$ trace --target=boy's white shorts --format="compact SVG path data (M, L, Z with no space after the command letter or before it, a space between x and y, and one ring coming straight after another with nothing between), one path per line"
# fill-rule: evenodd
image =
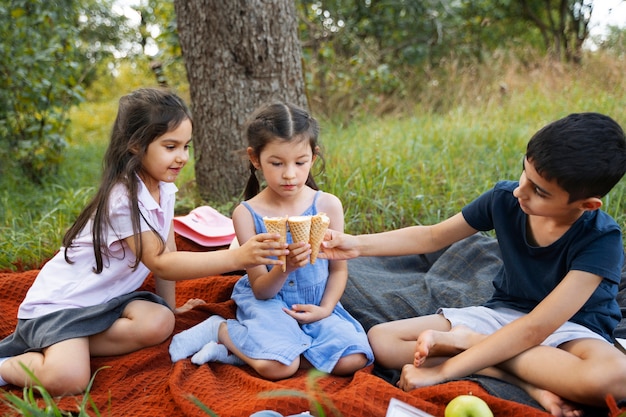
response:
M436 312L442 315L450 322L452 327L463 325L478 333L485 334L491 334L505 325L527 314L513 309L500 308L494 309L481 306L472 306L461 308L441 308ZM568 321L561 326L553 333L545 339L542 345L548 346L557 347L566 342L578 339L587 338L602 340L608 343L602 336L579 324Z

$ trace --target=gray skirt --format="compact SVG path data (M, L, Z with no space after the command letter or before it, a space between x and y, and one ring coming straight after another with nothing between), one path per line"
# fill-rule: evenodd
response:
M104 304L80 308L71 308L58 311L33 319L19 319L15 331L0 342L0 358L16 356L28 352L37 352L56 343L70 339L90 336L101 332L109 328L121 315L126 306L131 302L137 300L144 300L167 306L165 300L152 292L144 291L138 291L117 297Z

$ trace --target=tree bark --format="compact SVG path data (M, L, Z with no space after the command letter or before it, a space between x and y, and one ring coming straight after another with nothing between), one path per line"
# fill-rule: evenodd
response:
M243 124L252 111L262 103L273 100L289 101L302 107L308 108L301 61L302 53L297 30L297 17L293 0L175 0L179 38L190 88L191 107L194 119L193 145L197 186L202 198L206 200L224 202L240 195L249 176L248 163L241 155L247 145L243 136Z

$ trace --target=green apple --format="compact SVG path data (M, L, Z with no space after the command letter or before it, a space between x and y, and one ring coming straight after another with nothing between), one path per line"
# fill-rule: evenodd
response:
M459 395L449 402L445 409L444 413L445 417L493 417L493 413L486 402L480 398L472 395Z

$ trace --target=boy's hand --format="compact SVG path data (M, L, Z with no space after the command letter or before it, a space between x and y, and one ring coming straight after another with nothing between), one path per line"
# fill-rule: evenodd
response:
M357 248L357 239L355 236L328 229L324 237L324 241L322 243L322 250L319 254L318 257L322 259L337 260L345 260L355 258L359 256L359 252Z
M196 298L192 298L194 299L189 299L186 303L179 307L175 308L174 313L177 314L181 314L191 310L195 307L197 306L207 304L204 300Z
M444 381L445 379L439 373L439 367L416 367L412 364L405 364L402 369L400 378L396 385L404 391L410 391L417 388L434 385Z

